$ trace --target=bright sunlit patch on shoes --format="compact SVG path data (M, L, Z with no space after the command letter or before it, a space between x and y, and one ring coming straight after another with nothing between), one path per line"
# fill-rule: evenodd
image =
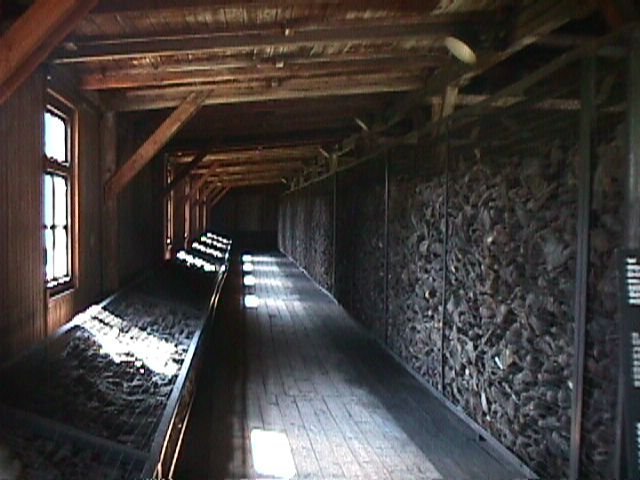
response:
M289 442L286 434L279 432L256 429L251 430L251 443L253 462L256 473L271 478L286 479L290 479L296 476L296 470Z
M248 294L250 295L245 295L244 300L244 304L246 308L256 308L259 306L260 302L259 298L256 295L252 294Z
M244 285L248 287L255 286L256 284L256 277L253 275L246 275L244 278Z

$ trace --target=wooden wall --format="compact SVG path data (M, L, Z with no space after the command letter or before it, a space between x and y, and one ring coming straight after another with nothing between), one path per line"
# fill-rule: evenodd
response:
M43 132L44 76L39 71L31 77L9 100L0 107L0 359L4 359L45 336L44 302L44 253L41 212Z
M125 284L142 271L153 267L161 263L164 257L164 203L161 191L164 181L164 166L160 159L156 158L140 172L118 196L119 242L118 257L120 285ZM129 125L121 121L119 116L118 164L122 165L146 138Z
M75 289L52 298L48 301L47 324L48 333L52 333L58 328L66 323L78 312L100 299L102 292L102 274L101 255L103 251L101 247L101 214L103 210L103 199L99 164L100 160L100 113L86 102L73 90L66 85L54 81L51 88L71 103L76 108L78 117L77 130L77 187L78 191L77 206L77 249L75 253L78 257Z

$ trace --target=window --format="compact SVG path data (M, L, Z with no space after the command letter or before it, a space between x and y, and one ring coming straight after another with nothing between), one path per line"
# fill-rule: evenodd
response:
M57 98L52 97L44 113L44 177L43 182L44 230L46 286L51 289L61 290L71 287L73 278L72 239L73 230L72 225L73 154L72 149L72 115L70 107Z

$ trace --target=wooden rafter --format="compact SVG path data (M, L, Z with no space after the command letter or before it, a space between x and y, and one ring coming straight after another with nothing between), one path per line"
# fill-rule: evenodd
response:
M23 83L48 56L51 52L67 35L84 16L97 4L97 0L37 0L11 27L0 39L0 105Z
M153 158L179 130L201 107L203 102L209 94L209 92L199 92L189 95L182 103L179 107L172 112L169 116L143 144L108 181L105 187L106 197L112 197L117 195Z

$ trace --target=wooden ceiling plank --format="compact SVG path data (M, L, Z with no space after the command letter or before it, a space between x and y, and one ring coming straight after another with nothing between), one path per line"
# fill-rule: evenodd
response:
M80 42L74 43L74 49L59 50L53 62L60 63L83 63L107 60L187 54L200 54L220 52L228 53L256 49L311 46L316 47L323 45L400 41L419 39L428 39L441 40L446 36L467 29L487 28L486 15L481 16L485 22L471 21L465 14L462 21L446 21L440 16L427 17L420 23L400 25L369 22L354 22L340 26L318 26L314 28L296 30L283 29L279 24L277 32L266 31L240 30L234 32L210 33L152 38L146 37L127 39L114 39L107 42L97 42L84 44Z
M105 192L107 196L111 198L116 196L154 157L180 129L201 107L203 102L209 94L209 92L197 92L188 96L151 135L140 147L118 170L108 181L105 186Z
M18 18L5 34L0 39L0 106L25 81L88 12L97 4L97 0L37 0L22 16Z

